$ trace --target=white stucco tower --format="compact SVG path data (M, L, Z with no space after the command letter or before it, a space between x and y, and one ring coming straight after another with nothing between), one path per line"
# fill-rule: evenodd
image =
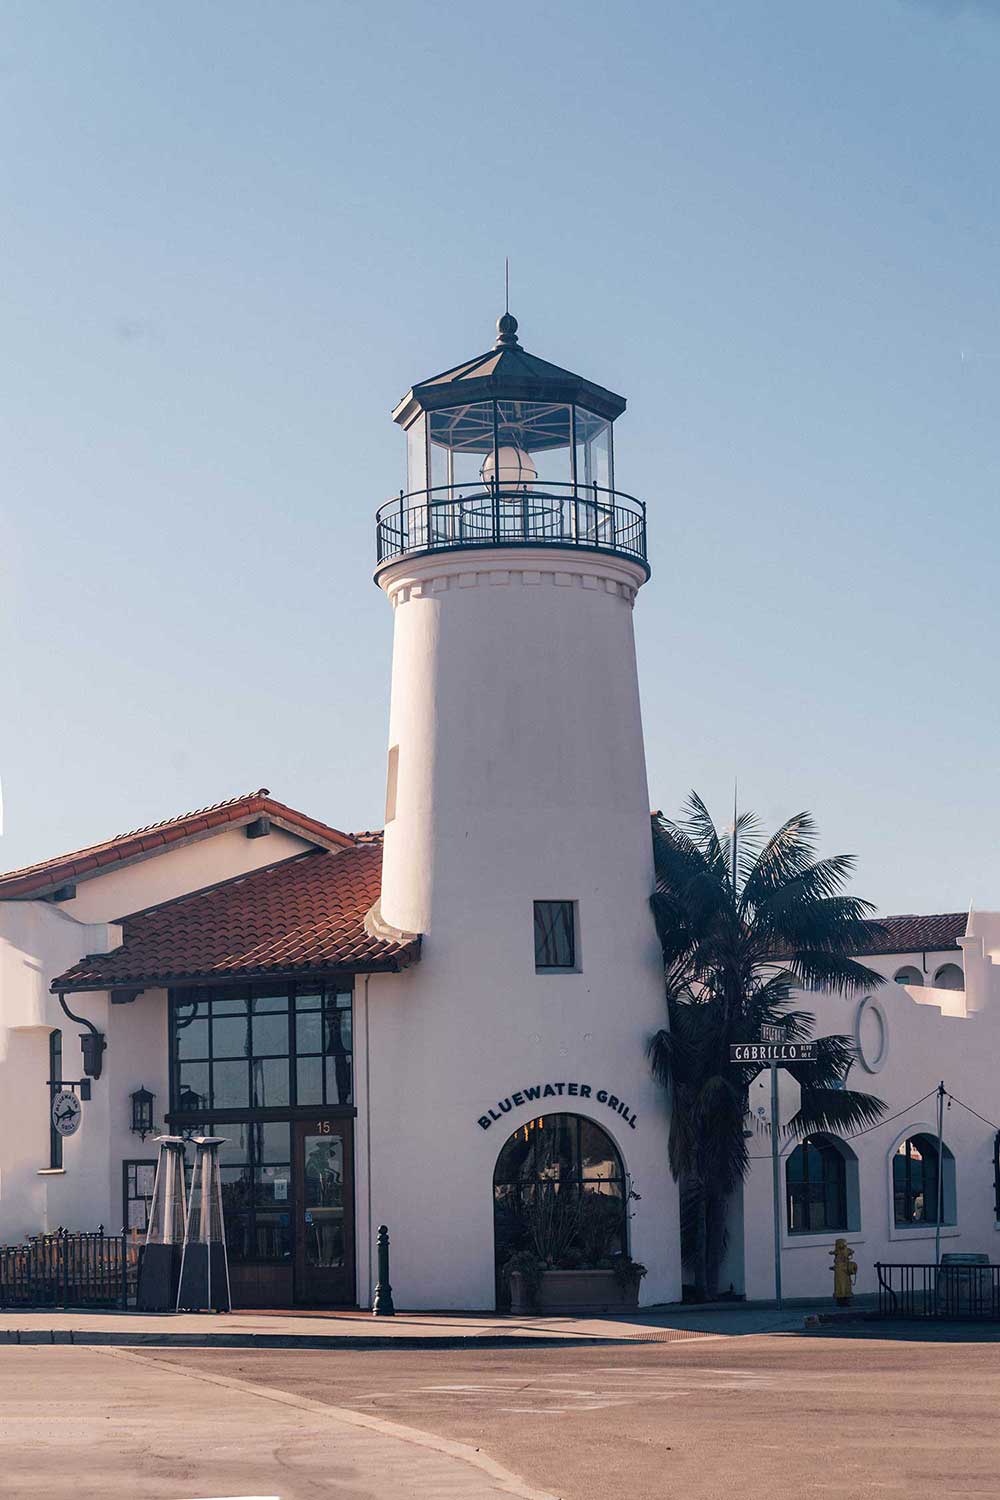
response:
M393 414L408 434L408 491L379 511L377 581L394 607L394 637L381 921L425 936L421 962L372 1002L373 1139L389 1117L430 1144L442 1129L461 1227L430 1222L404 1166L395 1181L372 1182L396 1221L394 1280L406 1304L406 1274L427 1285L427 1256L441 1264L440 1285L423 1305L490 1306L493 1298L493 1166L510 1132L555 1109L593 1119L616 1142L635 1191L628 1231L630 1253L650 1268L641 1290L646 1303L680 1295L676 1194L667 1168L665 1103L649 1076L646 1041L664 1017L662 974L648 901L653 882L649 809L632 622L635 597L648 576L644 505L615 491L612 424L625 408L625 399L522 350L514 317L505 313L490 351L412 388Z

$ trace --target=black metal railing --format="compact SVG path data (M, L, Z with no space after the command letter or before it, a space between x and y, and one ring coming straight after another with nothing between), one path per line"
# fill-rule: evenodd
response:
M1000 1319L1000 1264L897 1264L875 1263L878 1285L877 1312L881 1317L955 1320L968 1319Z
M140 1246L136 1233L105 1234L102 1226L95 1232L56 1231L31 1237L21 1244L0 1246L0 1308L23 1307L113 1307L125 1309L134 1301Z
M530 488L493 482L474 485L442 485L428 490L404 493L382 505L376 515L378 565L413 552L436 552L487 546L566 546L621 555L641 564L648 575L645 504L634 497L596 485L533 482Z

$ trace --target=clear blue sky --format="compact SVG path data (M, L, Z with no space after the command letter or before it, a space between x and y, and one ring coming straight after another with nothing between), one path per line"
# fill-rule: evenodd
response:
M7 815L0 864L5 869L259 786L346 829L379 824L383 796L391 610L371 582L374 507L400 483L404 443L388 412L409 384L490 345L507 252L524 346L629 396L617 437L618 482L649 502L653 573L636 611L652 802L674 810L694 785L725 821L737 775L743 801L772 822L805 805L819 818L825 850L859 854L858 890L892 912L1000 905L998 639L1000 451L1000 0L662 0L486 5L229 0L144 6L121 0L5 0L0 10L2 170L2 771Z

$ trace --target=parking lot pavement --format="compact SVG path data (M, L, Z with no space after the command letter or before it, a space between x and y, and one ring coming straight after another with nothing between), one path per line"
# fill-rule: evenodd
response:
M857 1500L861 1497L995 1497L1000 1491L1000 1347L975 1341L975 1329L956 1334L955 1341L923 1342L907 1338L712 1335L654 1344L491 1351L296 1352L174 1351L142 1355L153 1362L286 1390L453 1438L484 1452L537 1487L566 1500L797 1500Z
M82 1500L238 1500L318 1500L492 1500L512 1496L527 1500L554 1500L553 1496L520 1481L485 1454L451 1439L417 1431L370 1413L342 1412L305 1395L253 1387L228 1375L169 1367L130 1352L61 1346L27 1346L0 1349L0 1495L14 1499L78 1497Z

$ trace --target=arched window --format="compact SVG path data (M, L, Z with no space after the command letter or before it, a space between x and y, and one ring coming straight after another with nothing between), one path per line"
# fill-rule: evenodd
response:
M896 983L914 986L922 986L924 981L922 973L915 966L907 965L899 969L893 976Z
M846 1160L842 1150L830 1139L819 1136L805 1138L790 1154L786 1166L787 1221L789 1234L848 1230L847 1180Z
M515 1251L527 1250L554 1265L585 1268L604 1263L627 1249L625 1172L619 1152L607 1133L588 1118L569 1114L556 1114L533 1120L518 1129L501 1148L494 1172L494 1207L497 1266L499 1271Z
M965 982L963 970L960 966L954 963L946 963L937 970L934 976L934 983L935 987L961 991L965 989Z
M932 1135L922 1133L906 1138L898 1147L893 1158L892 1168L895 1224L903 1226L910 1224L937 1224L939 1192L943 1201L942 1223L950 1222L953 1217L954 1189L954 1159L949 1149L942 1143L943 1181L940 1185L937 1141Z

